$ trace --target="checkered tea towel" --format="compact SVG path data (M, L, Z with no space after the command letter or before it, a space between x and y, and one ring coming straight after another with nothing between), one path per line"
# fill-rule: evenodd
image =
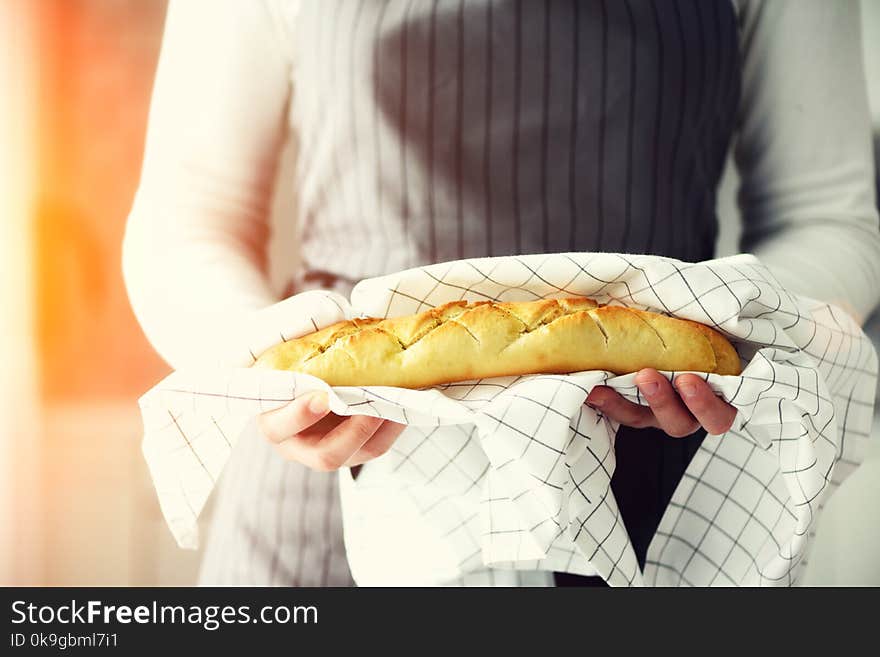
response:
M787 292L754 256L742 255L692 264L657 256L598 253L573 253L470 259L422 267L359 282L349 302L335 293L315 291L298 294L266 310L257 328L226 361L234 367L172 373L139 400L145 427L143 448L165 517L180 546L196 547L198 517L242 429L252 417L318 388L328 392L333 413L374 415L410 425L393 449L363 471L384 473L379 485L411 494L462 572L487 565L598 573L612 585L790 585L797 579L820 508L829 494L860 462L871 425L878 358L869 340L849 315L832 305ZM703 375L711 387L738 410L733 429L722 436L707 436L675 492L648 551L645 573L640 571L611 490L617 425L582 403L594 385L608 385L633 402L644 404L630 376L601 371L488 379L418 390L383 387L331 387L308 375L248 368L256 354L277 343L352 316L389 317L416 313L452 300L524 301L565 296L588 296L600 302L659 312L711 325L729 336L745 365L741 376ZM353 563L369 561L369 554L350 555Z

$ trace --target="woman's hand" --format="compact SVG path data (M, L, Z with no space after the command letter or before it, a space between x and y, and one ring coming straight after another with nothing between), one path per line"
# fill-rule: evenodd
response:
M692 374L681 374L674 379L674 386L654 369L643 369L636 374L635 383L650 406L641 406L626 400L611 388L599 385L593 389L586 400L587 404L601 411L604 415L620 424L636 428L655 427L674 437L685 437L695 432L702 426L711 435L719 435L731 429L737 410L718 397L700 376Z
M371 416L358 415L347 417L330 414L326 393L319 391L299 398L278 409L261 414L258 419L260 429L283 458L300 463L318 471L333 471L345 466L360 465L385 453L406 426Z
M326 393L316 392L300 398L278 409L260 415L258 421L261 430L282 457L320 471L333 471L342 467L359 465L385 454L406 426L370 416L341 417L330 413ZM712 435L720 434L730 430L737 410L716 396L701 377L691 374L682 374L675 378L675 388L654 369L645 369L636 374L635 381L641 393L649 403L649 407L640 406L624 399L609 387L596 386L585 401L619 424L637 428L657 427L673 437L684 437L703 427Z

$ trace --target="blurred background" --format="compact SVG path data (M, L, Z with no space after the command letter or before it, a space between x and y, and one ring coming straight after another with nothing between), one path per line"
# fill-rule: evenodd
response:
M121 239L138 180L151 86L161 40L166 0L0 0L0 141L0 364L0 585L184 585L194 583L200 554L178 549L163 522L140 450L141 426L136 399L169 371L146 342L129 307L121 276ZM808 584L880 584L880 413L867 463L834 495L822 520L804 580ZM862 0L866 74L876 132L880 136L880 0ZM728 166L718 203L722 222L718 255L735 253L739 225L735 205L736 176ZM290 220L279 222L271 249L290 251L294 237ZM279 184L274 216L289 217L292 202L289 186ZM278 176L286 178L295 159L295 145L291 143ZM875 314L867 329L880 345L880 318ZM273 277L283 281L286 272L273 270ZM210 507L202 522L210 523Z

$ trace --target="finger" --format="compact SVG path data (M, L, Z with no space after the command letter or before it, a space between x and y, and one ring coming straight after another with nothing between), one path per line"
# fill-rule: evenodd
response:
M647 368L638 372L634 380L641 394L647 401L657 421L659 427L667 434L674 437L686 437L699 429L700 425L668 381L654 369Z
M304 431L273 446L280 455L287 460L295 461L319 470L336 469L341 466L334 467L331 463L319 464L321 448L317 445L326 438L329 433L352 418L348 416L338 416L334 414L330 414ZM387 450L405 426L385 421L356 453L366 449L356 463L354 454L342 465L351 466L359 464L376 457ZM385 428L385 424L390 424L400 428L395 432ZM386 446L386 432L389 433ZM378 441L376 445L372 445L372 441ZM369 458L369 454L375 454Z
M272 442L279 443L303 431L330 413L327 395L324 391L317 391L298 398L280 408L258 415L258 425L263 434Z
M359 415L346 418L317 441L303 439L299 436L295 436L277 445L279 452L286 458L298 461L316 470L323 471L333 471L338 469L372 437L382 423L382 418Z
M349 416L340 416L333 413L330 413L309 427L300 432L294 436L291 436L288 440L295 438L299 441L305 444L315 444L321 441L327 433L334 429L343 422L349 419Z
M402 432L407 426L390 421L385 421L367 442L362 445L346 462L345 465L350 466L360 465L378 457L387 452Z
M738 410L717 396L708 384L701 377L691 374L683 374L675 378L675 386L683 401L694 416L707 431L710 435L720 435L731 429Z
M585 402L591 406L600 410L607 417L623 425L638 428L656 426L653 414L649 408L627 401L615 391L605 386L595 386Z
M347 432L356 445L352 448L352 453L357 450L363 442L370 438L366 434L371 420L379 424L381 420L364 416L338 416L331 414L305 430L274 445L277 452L285 459L301 463L315 470L326 471L338 469L345 459L334 458L335 450L339 448L340 439L344 439ZM351 454L345 454L346 458Z

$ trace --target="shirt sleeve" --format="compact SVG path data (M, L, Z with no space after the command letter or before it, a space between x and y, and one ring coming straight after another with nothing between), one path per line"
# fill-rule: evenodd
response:
M278 300L268 284L266 255L272 188L280 153L286 134L286 111L290 90L289 62L285 55L277 13L264 2L232 0L172 0L169 6L150 109L144 160L139 187L127 223L123 246L123 273L132 307L150 343L173 368L213 363L256 311Z
M880 234L875 197L870 119L863 68L859 3L855 0L828 2L821 0L748 0L741 4L742 90L735 160L741 177L739 203L743 218L741 249L755 253L789 290L842 306L862 322L880 299Z

